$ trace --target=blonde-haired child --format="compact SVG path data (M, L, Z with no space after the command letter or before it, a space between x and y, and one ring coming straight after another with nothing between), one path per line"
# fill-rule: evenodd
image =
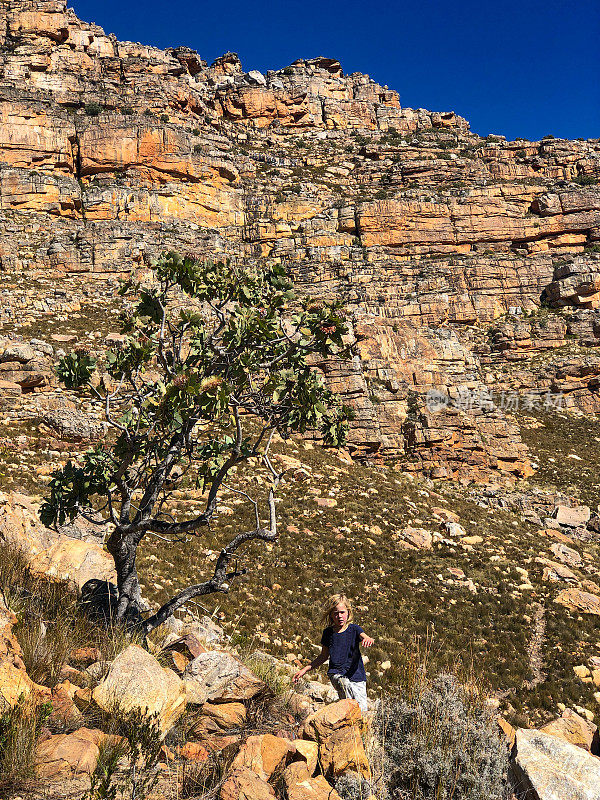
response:
M363 714L367 712L366 676L359 646L369 647L375 642L359 626L351 622L353 615L351 603L345 594L336 594L329 598L322 616L324 622L330 623L323 632L321 639L321 653L308 665L297 672L293 677L293 681L297 682L307 673L329 660L328 675L340 698L352 698L357 700Z

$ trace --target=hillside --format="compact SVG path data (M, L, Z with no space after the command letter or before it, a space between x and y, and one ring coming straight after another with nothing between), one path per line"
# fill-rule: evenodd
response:
M600 704L599 574L600 356L600 140L507 141L498 136L479 137L456 113L401 108L399 94L361 74L346 75L335 58L310 58L267 73L246 72L233 52L209 64L188 47L163 50L118 39L77 18L62 0L0 0L0 490L9 528L23 493L32 519L51 471L104 435L100 409L59 389L53 369L58 354L82 345L94 352L117 340L120 278L142 277L163 249L244 263L282 264L302 295L344 300L358 356L342 364L321 363L327 381L357 413L345 452L326 451L309 438L275 448L294 474L278 505L282 537L269 551L253 551L249 574L226 595L205 604L239 647L262 648L292 665L312 655L318 638L318 609L327 592L343 588L356 599L358 618L376 639L368 667L372 689L387 690L401 679L404 653L429 640L432 666L471 668L482 677L506 717L518 725L539 725L568 707L596 717ZM139 566L146 597L152 605L204 572L224 539L249 513L239 499L230 495L207 539L170 551L157 539L144 544ZM202 493L182 485L172 508L196 509ZM49 555L46 572L61 572ZM249 477L248 488L266 478Z

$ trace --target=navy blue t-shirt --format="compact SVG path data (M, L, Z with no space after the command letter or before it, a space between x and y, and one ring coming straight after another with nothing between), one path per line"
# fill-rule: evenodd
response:
M329 660L328 675L340 675L346 677L350 680L356 682L366 681L366 675L359 647L359 637L363 630L360 626L350 623L344 631L339 633L334 630L333 625L327 628L322 632L321 645L329 648Z

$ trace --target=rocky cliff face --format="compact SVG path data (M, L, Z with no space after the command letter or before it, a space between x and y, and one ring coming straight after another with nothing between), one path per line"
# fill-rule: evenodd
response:
M526 476L531 469L516 419L496 401L458 403L465 391L485 399L491 392L528 392L534 399L562 391L570 404L597 411L600 362L591 348L600 342L600 142L544 139L540 142L476 136L457 115L401 108L398 94L360 74L345 76L338 61L325 58L298 61L279 71L245 73L236 55L228 52L210 66L187 47L164 50L117 40L97 26L80 21L62 0L0 0L0 281L3 333L15 337L86 336L110 333L116 278L145 266L164 248L201 255L282 262L303 292L343 298L351 312L360 356L340 369L322 365L329 379L358 410L351 443L357 453L404 458L408 466L436 477ZM52 380L23 384L12 375L28 371L27 360L4 358L3 407L15 407L15 392L48 393ZM432 390L441 402L431 405Z

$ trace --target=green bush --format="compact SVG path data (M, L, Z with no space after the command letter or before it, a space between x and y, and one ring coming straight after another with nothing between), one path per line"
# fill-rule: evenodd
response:
M121 108L121 113L124 115L130 116L134 114L135 113L133 108L129 106L128 106Z
M581 186L585 186L594 185L598 182L597 178L591 175L579 175L574 178L574 182Z
M95 117L101 114L104 109L103 106L96 102L90 102L84 106L84 111L87 116Z
M375 715L374 728L382 766L380 779L384 797L411 800L506 800L510 794L507 785L508 763L508 747L501 737L493 715L485 705L483 695L475 688L462 685L453 674L441 674L431 681L417 675L414 682L403 695L382 700Z
M170 122L169 121L169 117L167 114L163 113L164 114L161 114L159 118L161 122L166 123Z

